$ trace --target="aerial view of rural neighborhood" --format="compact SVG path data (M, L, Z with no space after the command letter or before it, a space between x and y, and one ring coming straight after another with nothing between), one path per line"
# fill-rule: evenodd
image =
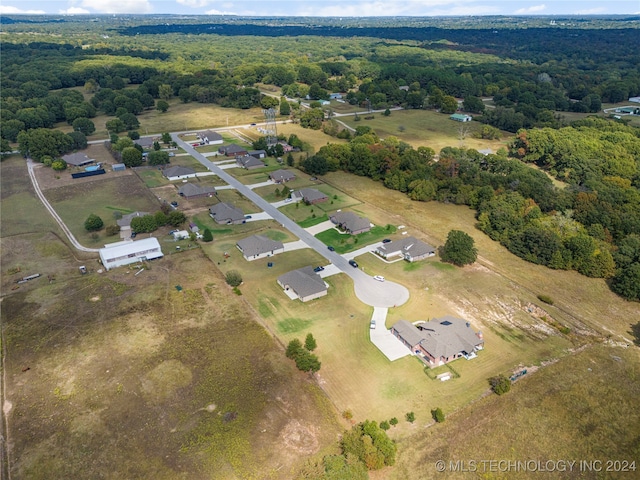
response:
M21 1L0 7L0 301L1 393L0 479L414 480L423 479L632 479L640 477L640 7L635 1L538 4L489 1L390 2L214 2L206 0L58 1Z

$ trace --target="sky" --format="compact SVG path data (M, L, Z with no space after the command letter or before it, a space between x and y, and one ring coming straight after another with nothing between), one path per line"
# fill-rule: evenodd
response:
M0 0L0 15L35 14L61 14L74 15L97 14L174 14L207 15L270 16L360 17L365 16L458 16L481 15L581 15L640 14L640 0L500 0L276 0L101 0Z

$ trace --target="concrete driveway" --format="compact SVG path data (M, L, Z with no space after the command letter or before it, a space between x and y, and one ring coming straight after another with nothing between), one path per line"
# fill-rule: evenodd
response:
M312 235L316 235L317 234L335 227L335 224L329 220L327 220L323 222L313 226L306 228L305 230Z
M411 351L396 338L385 326L385 322L388 310L385 308L375 308L371 319L376 321L376 325L375 329L370 329L370 341L391 361L393 361L406 356L411 355Z
M267 180L269 181L266 181L254 184L248 185L246 186L251 189L262 187L265 186L273 185L277 185L271 180Z
M259 212L257 213L251 213L247 215L251 217L252 218L246 218L246 222L250 222L262 220L269 220L272 218L268 213L264 212Z

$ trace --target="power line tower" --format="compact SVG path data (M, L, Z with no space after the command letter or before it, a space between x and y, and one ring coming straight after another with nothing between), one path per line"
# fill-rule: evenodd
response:
M277 126L275 118L276 116L276 111L272 108L267 109L263 109L263 113L265 116L265 125L263 133L264 133L266 137L266 141L268 146L274 146L277 142Z

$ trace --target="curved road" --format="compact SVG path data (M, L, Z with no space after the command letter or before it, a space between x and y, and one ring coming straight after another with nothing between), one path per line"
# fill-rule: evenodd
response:
M38 184L34 171L35 165L32 159L28 157L27 162L28 172L36 194L43 204L66 235L75 248L81 251L95 253L99 252L99 249L88 248L81 245L77 240L63 221L48 202Z
M173 133L172 137L175 142L188 153L255 204L262 209L276 221L333 264L341 271L353 279L356 296L364 303L376 307L392 307L404 304L409 298L409 292L404 286L391 282L381 282L377 281L357 268L353 268L346 259L337 253L328 250L327 246L305 230L245 185L209 160L188 143L179 138L178 133Z

